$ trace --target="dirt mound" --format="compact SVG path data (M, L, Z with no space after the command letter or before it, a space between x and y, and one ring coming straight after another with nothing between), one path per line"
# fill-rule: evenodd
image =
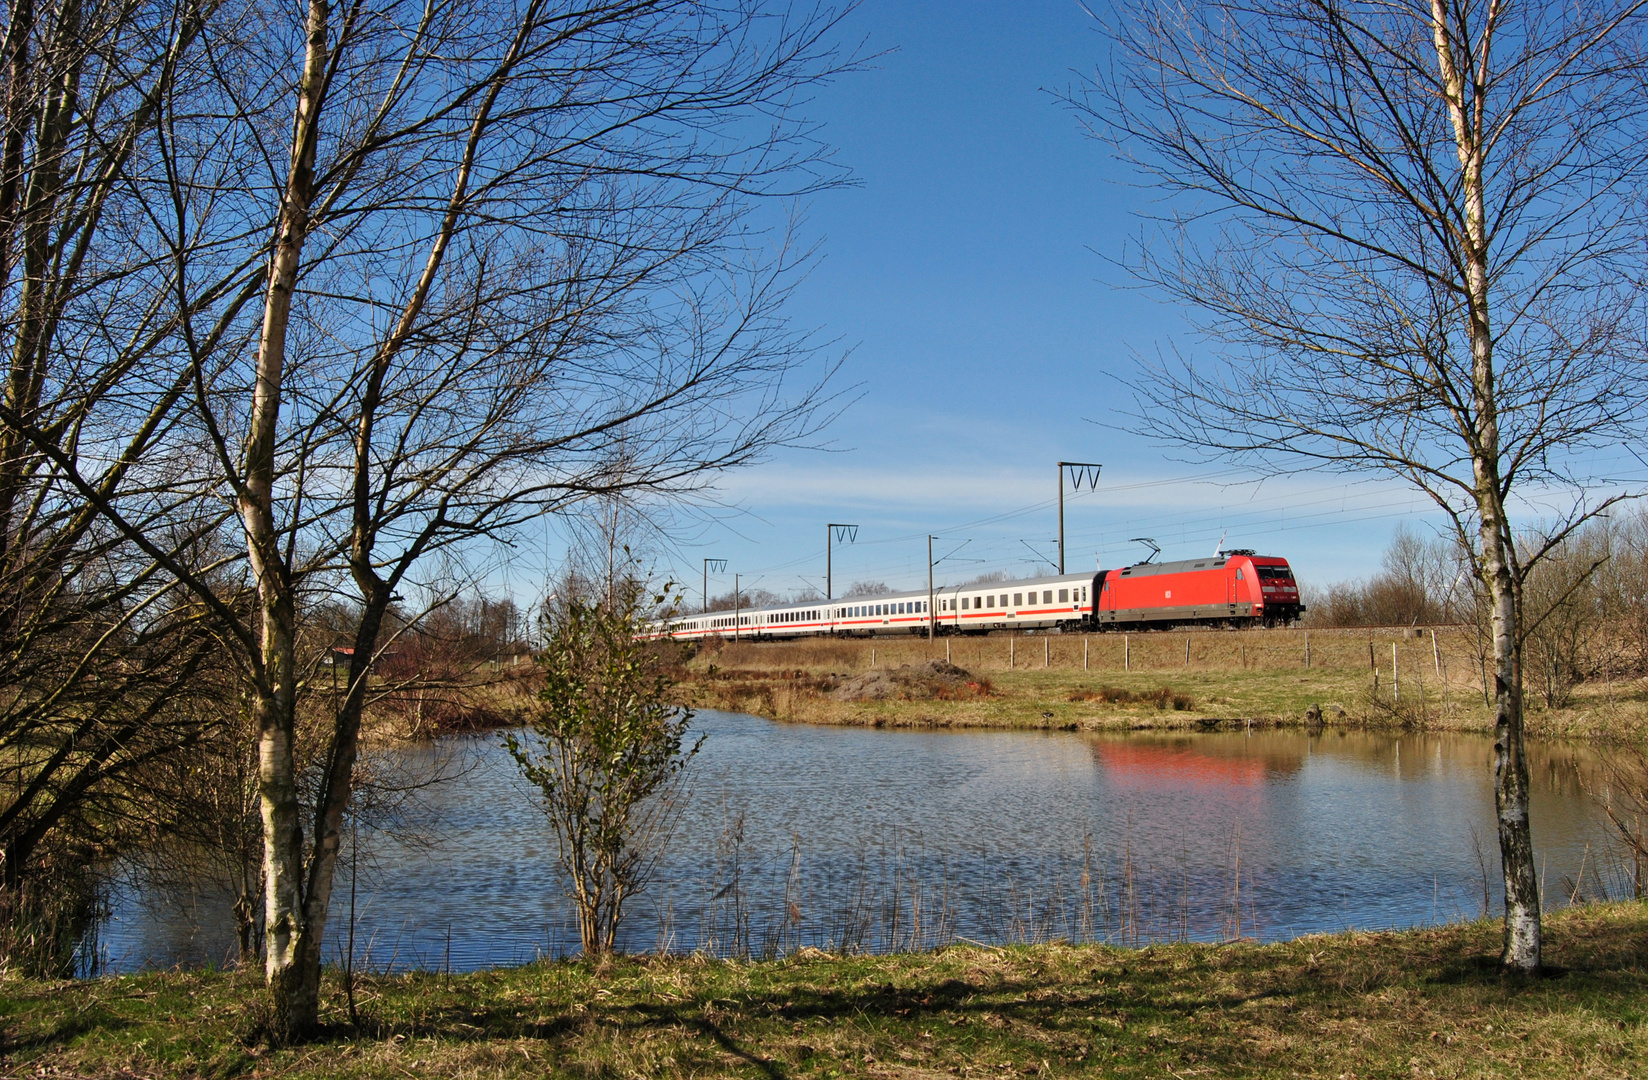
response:
M946 699L987 694L989 689L987 680L976 680L964 669L942 660L931 660L916 666L902 665L895 669L875 669L852 678L838 687L830 696L843 701L918 700Z

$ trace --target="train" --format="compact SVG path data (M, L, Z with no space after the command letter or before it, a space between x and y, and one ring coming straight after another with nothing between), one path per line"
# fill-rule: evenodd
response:
M1117 569L967 585L802 603L768 608L706 612L652 624L652 636L689 640L717 637L745 640L773 640L815 636L863 637L920 634L982 634L1000 630L1086 632L1120 629L1160 629L1189 625L1238 626L1281 625L1293 622L1304 612L1296 580L1286 559L1232 548L1206 558L1157 563L1148 561Z

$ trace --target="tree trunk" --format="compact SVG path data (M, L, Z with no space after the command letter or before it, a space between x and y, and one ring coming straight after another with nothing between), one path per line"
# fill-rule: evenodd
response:
M1455 41L1443 0L1432 0L1433 31L1441 81L1454 128L1465 214L1465 235L1459 239L1466 275L1467 334L1470 345L1474 429L1469 433L1482 559L1481 573L1489 595L1495 681L1495 796L1505 895L1505 934L1502 965L1519 971L1535 971L1541 964L1541 921L1529 820L1529 780L1523 740L1519 616L1509 545L1513 543L1504 513L1489 290L1489 240L1485 206L1483 98L1486 93L1484 73L1472 65L1477 51ZM1492 15L1481 30L1480 54L1491 57ZM1475 79L1467 100L1466 71Z
M310 0L304 73L300 82L289 178L282 199L270 268L245 456L245 480L237 498L260 604L261 652L253 714L259 735L259 792L264 831L266 974L273 1004L272 1021L277 1039L297 1037L312 1029L318 1019L319 945L306 942L302 870L302 844L293 746L296 700L296 661L295 605L288 568L282 558L273 507L275 461L287 332L292 298L308 228L319 117L325 94L329 11L327 0Z

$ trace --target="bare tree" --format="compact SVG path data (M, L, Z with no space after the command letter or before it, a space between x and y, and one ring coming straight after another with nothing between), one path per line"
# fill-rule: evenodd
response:
M245 674L259 747L266 964L277 1036L300 1034L317 1020L321 947L374 656L397 598L441 559L466 560L536 516L627 492L679 493L814 428L823 400L808 341L785 324L780 309L807 255L752 216L758 200L801 195L841 179L800 110L808 87L841 68L829 43L839 12L769 7L760 0L655 0L567 5L540 0L280 6L183 0L141 12L152 59L131 54L122 35L105 38L120 75L109 84L136 102L117 132L80 129L81 142L126 154L93 176L111 211L87 221L72 247L105 277L75 267L62 291L87 311L72 387L88 430L129 431L129 412L148 422L115 486L58 451L52 418L13 404L0 411L8 438L53 461L77 497L212 619ZM317 659L301 633L302 612L337 592L350 594L352 650L347 686L326 726L313 799L300 798L296 719ZM237 520L254 610L122 500L139 491Z
M1114 62L1072 99L1096 133L1118 141L1158 187L1176 198L1176 209L1128 260L1142 280L1200 312L1212 358L1154 363L1138 388L1145 429L1173 443L1278 469L1315 467L1392 473L1425 492L1452 525L1490 602L1496 722L1495 785L1506 902L1504 965L1527 972L1540 966L1540 908L1530 835L1522 702L1523 587L1536 563L1613 497L1592 497L1590 452L1640 437L1648 390L1640 369L1644 218L1640 194L1648 167L1642 5L1632 0L1578 5L1494 0L1267 0L1126 6L1108 27Z
M1 53L6 89L0 104L0 343L6 376L0 400L0 793L0 947L18 966L60 966L81 925L49 914L85 906L75 894L99 850L149 838L174 820L176 802L154 784L162 768L218 725L236 676L211 612L179 586L167 563L188 567L231 609L239 592L235 552L222 544L223 511L172 482L189 468L174 430L188 377L154 355L158 320L132 319L122 294L155 269L157 254L135 246L98 244L102 229L124 230L121 183L177 74L177 59L199 38L201 10L83 2L49 5L7 4ZM146 547L109 522L111 510L150 538ZM119 359L101 364L113 339L123 339ZM56 922L57 930L35 934L37 916Z

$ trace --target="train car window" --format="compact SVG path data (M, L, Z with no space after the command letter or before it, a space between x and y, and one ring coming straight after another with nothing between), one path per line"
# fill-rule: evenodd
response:
M1087 589L1083 586L1080 590L1080 601L1086 601L1087 597L1086 596Z
M1053 595L1051 590L1044 590L1042 596L1042 604L1049 604L1053 602Z
M1021 594L1015 593L1013 596L1013 605L1016 607L1022 605L1023 602Z
M1058 602L1063 603L1069 602L1069 589L1060 589L1058 592Z
M970 610L971 605L970 602L970 598L962 597L961 600L960 610Z
M997 606L996 601L996 596L992 594L986 597L987 603L987 607L993 609Z

